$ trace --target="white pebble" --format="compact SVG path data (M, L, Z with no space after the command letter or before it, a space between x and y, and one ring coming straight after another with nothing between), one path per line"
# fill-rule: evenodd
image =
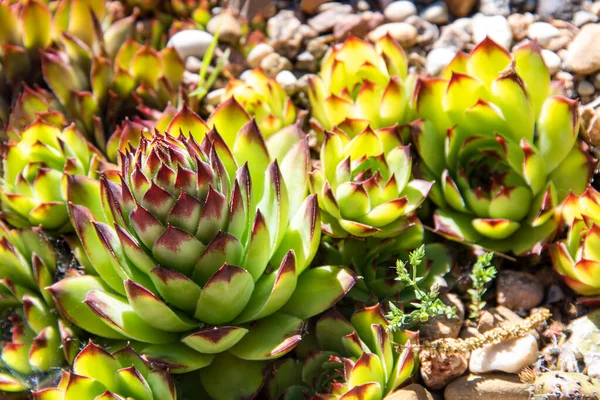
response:
M532 40L536 40L543 46L548 43L551 39L556 37L560 35L559 29L546 22L535 22L529 26L527 33L528 38Z
M509 340L496 344L488 346L472 351L469 366L470 371L474 373L483 373L493 371L501 371L509 373L517 373L527 366L535 362L538 356L538 346L536 338L531 334L522 337Z
M492 16L486 16L479 14L473 18L473 40L477 43L485 39L486 36L507 49L511 48L513 37L512 31L506 18L500 15Z
M175 33L169 40L167 44L168 47L174 47L181 57L185 59L189 56L194 56L201 59L213 40L213 35L205 31L197 30L186 30Z
M594 85L590 82L586 80L581 80L577 85L577 92L579 95L584 97L591 96L595 93L595 89Z
M396 1L391 3L385 8L384 12L384 16L391 22L403 22L409 17L417 14L417 9L415 5L410 1Z
M552 51L546 49L542 49L542 56L547 67L551 75L559 71L562 63L561 58L557 54Z
M449 17L449 12L447 7L444 2L437 2L425 8L422 12L421 17L428 22L440 25L448 23Z
M434 76L440 73L452 60L456 56L456 51L446 48L436 48L431 50L427 56L427 62L426 66L427 70L430 74Z
M259 43L248 53L247 60L248 64L251 68L255 68L259 66L262 60L268 55L274 52L273 47L268 44L264 43Z

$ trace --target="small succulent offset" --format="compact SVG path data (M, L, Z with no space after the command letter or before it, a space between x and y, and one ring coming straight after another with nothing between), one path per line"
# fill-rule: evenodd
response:
M419 280L417 272L425 257L425 246L423 245L410 253L408 262L397 260L396 271L397 276L396 280L400 281L406 286L412 288L417 301L409 304L415 309L408 313L396 306L393 302L389 302L390 311L386 316L389 321L388 329L393 332L409 329L416 329L431 318L438 315L445 315L451 319L456 313L456 308L446 305L438 298L439 294L439 288L435 284L426 292L418 286ZM411 272L406 268L407 264L411 265Z
M52 297L46 287L52 284L57 265L54 249L40 228L10 229L4 224L0 223L0 289L0 310L6 310L12 314L9 320L11 324L12 341L2 346L1 363L13 373L4 375L15 383L12 388L2 388L0 391L23 391L28 385L27 377L37 372L45 372L73 361L79 347L79 343L72 328L57 315Z
M412 159L409 146L403 145L400 129L396 126L373 130L368 127L352 138L340 130L326 132L320 155L321 165L310 174L310 191L318 196L322 217L323 232L335 238L352 237L368 237L387 238L396 236L414 225L413 215L429 193L432 183L427 181L411 178Z
M168 371L157 369L152 369L142 357L128 345L111 353L91 342L77 355L73 363L72 371L64 372L58 386L35 391L32 397L36 400L96 399L101 400L125 399L164 400L176 400L177 396L174 383Z
M296 119L296 109L292 102L291 98L287 96L283 88L274 79L270 78L259 68L257 68L248 73L243 80L239 79L234 79L230 80L226 87L226 90L223 96L223 100L233 97L243 106L250 115L255 117L262 134L267 138L284 127L288 126L294 123Z
M66 182L71 178L83 181L95 179L101 169L109 167L99 150L89 144L83 135L73 125L61 129L38 118L16 137L10 139L4 149L2 178L0 182L2 205L2 216L12 225L18 227L40 226L49 232L59 233L72 230L66 206L67 193Z
M409 105L415 83L415 77L408 74L408 60L401 46L389 34L376 41L374 46L353 36L348 37L344 43L333 46L325 56L319 76L310 79L308 91L313 118L311 123L321 140L324 131L332 130L335 125L352 137L364 130L367 126L377 129L412 121Z
M252 395L262 386L264 361L283 356L301 340L303 320L326 310L347 292L355 282L354 274L344 268L329 266L308 268L320 240L319 210L315 196L307 194L309 150L306 137L289 144L283 155L274 161L255 123L250 121L234 134L226 129L223 136L201 124L186 127L189 137L157 133L151 138L141 137L138 147L121 154L120 174L108 173L101 180L101 197L87 207L71 204L69 211L87 259L97 274L63 279L50 288L58 306L69 319L89 332L108 338L126 338L147 344L141 351L145 358L174 372L187 372L202 368L200 377L208 393L217 399ZM240 378L239 386L228 383Z
M552 239L559 225L554 210L571 191L579 195L586 189L593 169L593 160L587 152L584 144L578 141L579 120L576 101L554 94L550 82L550 75L536 43L531 42L517 48L512 55L487 37L468 56L460 52L445 70L443 77L421 80L417 84L415 104L420 120L412 124L413 141L422 161L418 173L425 179L437 181L429 196L439 208L433 217L437 231L450 239L469 242L497 251L511 251L516 254L539 252L543 244Z
M314 349L309 348L303 363L289 358L276 369L268 387L271 398L288 400L300 398L331 399L348 400L354 399L369 400L380 400L385 398L411 377L418 367L416 353L412 347L417 342L418 333L408 331L392 331L379 305L355 311L349 321L334 309L325 314L316 324L313 343ZM396 351L396 345L404 346L401 352Z
M493 257L493 253L486 253L480 256L473 267L472 272L469 276L472 281L472 288L468 289L467 292L471 299L471 303L469 306L470 311L469 318L479 318L481 312L487 303L481 299L487 290L486 284L487 286L496 276L496 268L491 263Z
M568 226L568 233L566 238L550 246L550 253L554 267L572 289L585 296L593 296L600 295L600 193L590 186L581 196L570 194L564 202L561 211L564 223Z
M582 373L578 373L557 371L548 371L538 376L532 386L530 391L532 399L547 400L573 399L588 400L598 399L600 395L600 383L597 379L591 378Z

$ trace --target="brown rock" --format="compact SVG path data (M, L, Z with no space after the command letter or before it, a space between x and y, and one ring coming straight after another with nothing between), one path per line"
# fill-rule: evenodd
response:
M454 16L459 17L464 17L470 13L477 0L444 0L449 10Z
M433 396L422 386L418 384L412 384L392 393L385 397L385 400L434 400Z
M520 41L526 38L527 36L529 26L535 21L535 17L531 14L520 14L516 13L510 15L507 19L513 33L514 41Z
M316 14L319 7L321 5L328 2L330 0L302 0L300 5L301 11L302 11L307 14L311 15Z
M419 336L422 341L430 341L442 338L457 338L464 321L465 313L465 309L463 303L457 295L449 293L450 294L441 294L440 299L444 304L456 307L456 318L448 318L444 315L439 315L432 318L425 323L419 330Z
M600 146L600 118L598 118L598 111L590 107L584 107L581 111L582 128L583 138L589 143L596 147Z
M433 389L441 389L465 372L468 366L468 354L457 353L455 354L437 354L423 349L419 354L419 358L421 363L420 370L425 385ZM449 340L456 340L454 339L446 339Z
M242 34L241 22L229 12L224 12L211 18L207 25L207 31L214 36L220 28L219 40L227 43L236 44L239 40Z
M479 375L471 374L456 380L446 387L444 394L445 400L470 400L474 399L483 400L529 400L529 395L528 391L529 385L520 382L519 377L516 375L501 373L492 373Z
M512 310L530 310L542 302L544 295L544 288L541 282L534 276L525 272L507 270L499 272L497 283L497 303L506 307Z
M596 71L600 70L600 42L597 37L600 37L600 24L586 24L581 30L569 46L569 54L564 64L567 69L575 73L585 75L590 74Z

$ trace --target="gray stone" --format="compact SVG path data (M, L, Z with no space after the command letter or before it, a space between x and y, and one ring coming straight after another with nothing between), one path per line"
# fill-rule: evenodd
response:
M598 39L600 36L600 24L585 24L582 28L568 48L569 54L565 61L565 68L577 74L587 75L600 70L600 42Z
M222 98L225 93L226 89L224 88L220 88L212 91L207 94L205 98L206 103L213 106L217 106L222 100Z
M485 15L494 16L498 15L503 16L508 16L510 13L510 0L480 0L479 11Z
M283 70L276 75L275 79L282 87L286 92L286 93L290 94L294 92L297 81L297 79L291 71L287 70Z
M192 72L196 73L200 71L203 61L200 59L194 56L189 56L185 61L185 66L186 70Z
M574 320L566 327L571 334L567 340L560 346L560 352L558 358L558 367L569 372L581 372L579 366L578 360L583 360L590 376L600 377L600 310L595 310L587 315Z
M441 34L439 40L436 41L433 46L435 48L457 51L465 50L467 46L471 41L471 37L465 30L455 26L455 22L453 24L445 26L441 28Z
M296 57L296 63L295 65L296 69L301 70L312 72L316 72L317 68L317 61L313 55L309 51L305 51L301 53Z
M473 19L473 38L476 43L478 43L483 40L487 36L499 44L507 49L511 48L513 37L511 29L506 18L500 15L490 16L476 15Z
M425 20L431 23L439 25L446 24L449 19L449 14L447 6L444 2L439 1L427 7L422 11L420 16Z
M295 16L294 12L289 10L282 10L273 17L268 20L267 25L267 36L273 41L279 41L286 40L292 37L301 26L302 24L299 19Z
M529 400L529 394L528 390L529 385L522 383L517 375L497 373L481 375L472 374L459 378L447 386L444 392L444 396L446 400L470 400L474 399L483 400Z
M590 82L586 80L583 80L578 82L577 87L577 92L579 96L586 97L591 96L595 93L595 89L594 85Z
M403 22L409 17L417 14L417 9L413 2L409 1L396 1L393 2L385 8L384 13L385 18L391 22Z
M174 47L180 56L184 59L191 56L202 58L213 40L213 35L205 31L197 30L184 30L176 33L170 38L167 44L168 47Z
M536 13L545 18L554 18L568 21L572 19L574 13L579 7L583 0L537 0L537 6Z

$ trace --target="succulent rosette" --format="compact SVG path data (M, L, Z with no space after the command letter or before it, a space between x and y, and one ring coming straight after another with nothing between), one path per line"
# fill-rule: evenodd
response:
M135 112L135 107L141 102L150 107L162 109L170 102L176 102L185 67L182 60L173 48L165 48L159 51L155 50L148 45L142 45L129 38L121 37L122 41L117 53L112 57L108 54L96 54L84 43L72 37L65 52L50 50L43 53L42 63L44 79L57 98L69 117L78 121L80 128L100 146L105 143L105 131L114 127L128 112ZM134 19L129 17L128 26L133 29Z
M52 42L51 30L52 22L52 16L47 6L42 2L34 0L12 4L4 2L0 5L0 39L2 43L0 50L2 65L0 69L0 79L11 86L16 85L24 79L35 79L40 77L30 76L39 73L39 50L48 47Z
M102 400L123 399L172 400L177 399L175 385L168 371L159 369L152 369L144 359L134 350L129 345L111 353L104 350L91 341L75 358L70 372L64 371L60 381L57 386L44 389L34 392L33 399L38 400L96 399Z
M354 239L345 239L334 243L323 242L321 246L321 256L325 258L327 264L350 266L357 275L361 277L347 295L365 304L369 305L387 300L410 301L415 299L414 290L398 280L395 267L398 259L408 259L409 251L418 247L423 241L423 227L415 217L414 226L395 237L381 240L369 238L360 240ZM436 283L443 284L443 278L451 269L454 264L454 256L449 247L441 243L426 243L424 247L426 256L415 272L418 279L418 285L421 289L426 290Z
M393 237L415 225L414 213L425 199L432 185L431 182L411 178L412 159L409 145L403 145L400 128L393 126L374 130L368 127L352 139L339 129L326 133L320 156L321 165L310 174L310 191L319 195L319 203L322 213L322 223L324 232L335 238L351 237L367 237L388 238Z
M63 232L71 229L66 203L66 176L80 176L76 179L92 179L96 177L99 170L108 166L100 152L90 144L76 128L72 125L63 129L44 121L39 117L15 138L10 139L5 146L3 162L3 175L0 183L2 204L2 214L6 221L17 227L39 226L51 232Z
M10 229L4 224L0 223L0 290L0 308L11 313L9 319L12 336L11 342L2 344L1 363L11 372L4 374L6 378L0 378L0 391L17 392L25 390L29 384L26 378L37 372L46 372L73 360L77 352L79 343L72 328L64 321L60 319L54 308L54 302L46 287L52 284L56 269L56 254L50 242L39 228L20 229ZM13 383L7 386L7 382Z
M303 138L268 149L255 122L247 122L233 137L227 129L222 135L213 130L202 132L205 126L199 123L183 128L184 120L178 120L182 131L192 132L188 137L157 133L150 139L142 137L137 147L122 154L119 182L104 177L101 182L102 204L104 211L75 205L70 205L70 213L89 263L98 274L61 280L50 288L60 309L66 317L89 332L108 338L126 338L148 344L142 351L145 358L174 372L185 372L199 369L202 382L209 394L217 399L252 395L262 386L264 361L282 356L293 349L301 338L303 320L327 309L347 292L356 279L348 269L330 266L308 268L318 246L321 233L316 195L307 196L309 153L307 139ZM231 122L230 114L222 113L220 119Z
M252 119L245 108L233 97L229 97L205 121L189 107L185 104L179 109L169 105L161 112L144 107L141 108L146 118L137 117L130 120L124 120L110 137L107 143L106 152L111 161L116 161L119 153L133 147L137 147L142 137L151 138L156 131L169 133L173 137L181 134L186 137L193 136L198 142L202 141L206 132L213 128L217 130L227 145L231 148L240 129ZM306 136L301 130L297 124L292 124L281 129L276 133L264 139L273 158L283 155L290 145Z
M262 134L267 138L284 127L288 126L294 123L296 119L296 109L292 102L291 98L287 96L283 88L274 79L270 78L259 68L257 68L248 73L244 79L231 79L226 86L226 90L223 96L223 100L233 97L243 106L250 115L254 116Z
M317 322L312 343L307 345L305 357L303 362L288 358L276 368L268 386L269 397L273 399L290 399L304 398L349 400L353 399L368 400L377 400L384 399L410 378L418 368L418 359L412 345L416 344L418 336L416 332L406 331L389 332L388 323L379 304L356 311L349 321L336 310L331 310ZM403 349L398 350L397 345L405 345Z
M558 225L554 208L571 192L581 194L587 186L593 169L593 161L582 143L577 140L579 121L576 101L554 94L550 82L550 76L537 43L530 42L516 49L512 55L487 37L476 46L470 55L459 53L444 72L443 77L421 80L416 91L416 108L421 120L413 124L413 141L421 159L419 173L426 179L436 179L430 198L440 207L433 215L437 231L450 239L470 242L499 251L511 251L516 254L536 252L555 234Z
M585 296L600 296L600 193L590 186L582 195L569 194L562 205L561 212L564 222L568 228L567 238L550 246L550 253L555 269L572 289Z
M312 116L312 126L321 138L325 130L331 130L336 125L352 137L359 133L369 125L374 129L405 123L412 120L412 114L408 104L415 86L415 78L408 74L408 61L402 48L390 35L385 35L373 45L350 35L343 44L334 45L324 57L319 75L309 80L309 87L308 91Z

